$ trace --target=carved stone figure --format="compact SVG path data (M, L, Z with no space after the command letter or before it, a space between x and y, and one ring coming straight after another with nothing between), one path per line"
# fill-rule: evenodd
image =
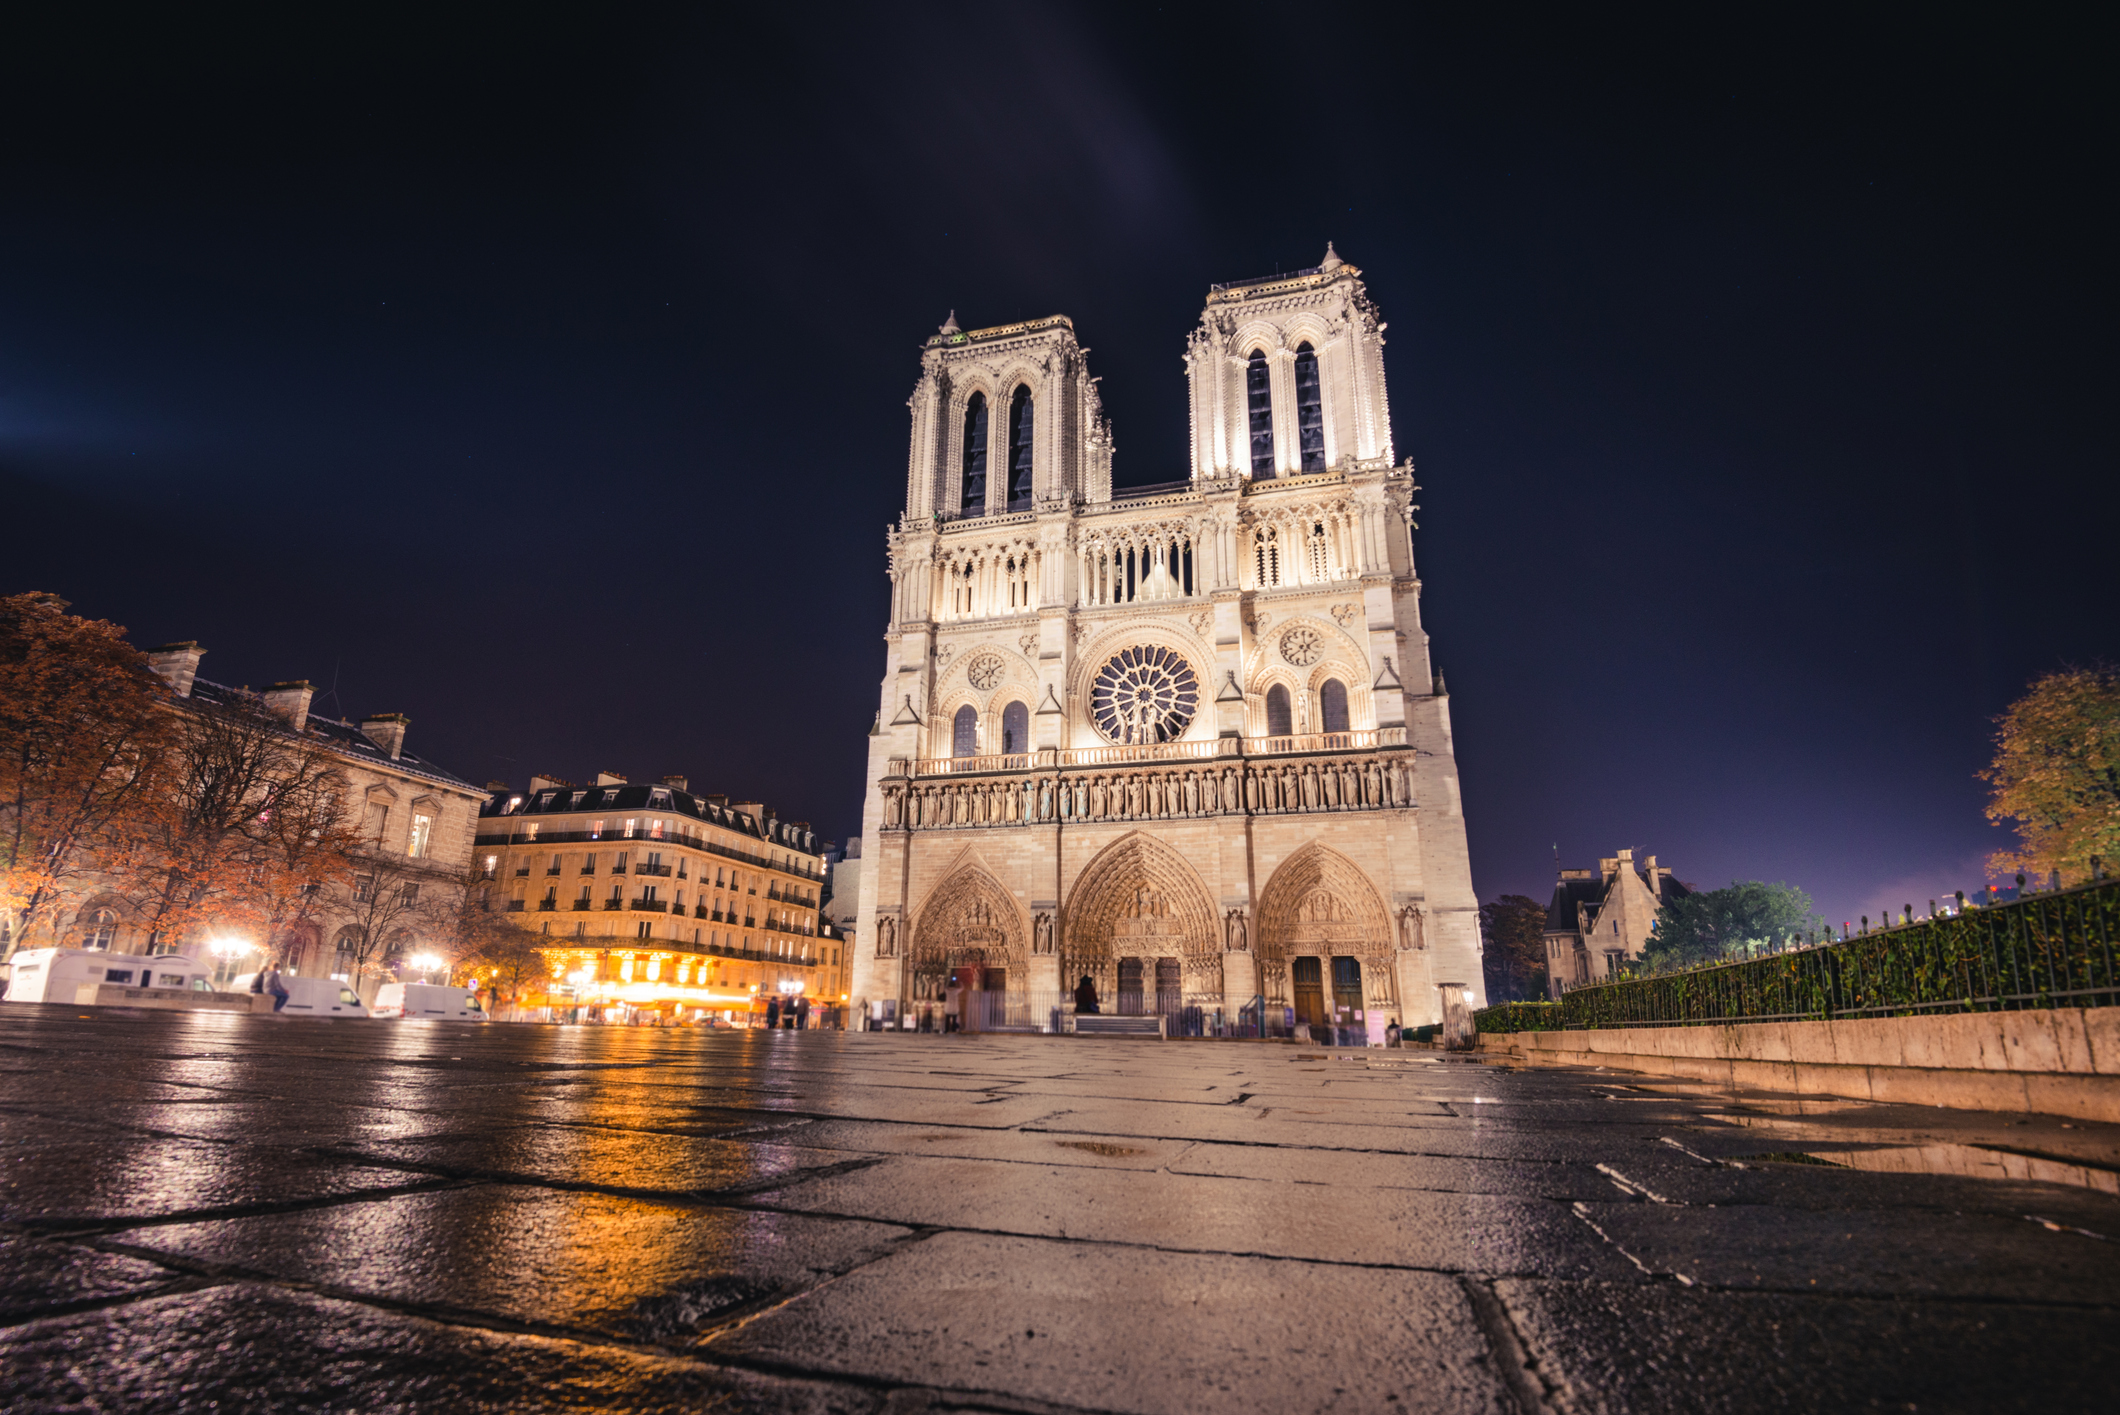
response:
M877 919L877 957L882 958L891 958L897 955L897 921L888 914Z
M1248 939L1245 912L1241 907L1226 911L1226 949L1231 952L1248 952Z
M1041 912L1035 916L1033 924L1033 953L1040 955L1050 955L1054 950L1053 922L1050 914Z
M1409 904L1401 908L1398 918L1399 932L1399 948L1403 951L1418 951L1425 947L1423 911L1416 906Z

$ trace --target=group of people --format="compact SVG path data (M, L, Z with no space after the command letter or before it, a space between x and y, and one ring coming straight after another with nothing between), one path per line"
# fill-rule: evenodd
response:
M777 996L768 999L766 1013L766 1028L774 1029L807 1030L811 1000L805 995L799 994L785 1001Z

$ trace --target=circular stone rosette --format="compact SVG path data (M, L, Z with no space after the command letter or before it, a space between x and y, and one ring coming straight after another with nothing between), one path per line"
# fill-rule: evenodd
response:
M984 654L972 660L967 669L967 677L972 687L982 692L991 691L999 686L1003 679L1005 668L1000 656L990 654Z
M1279 646L1281 655L1289 664L1299 667L1307 667L1318 661L1323 649L1321 637L1316 631L1306 627L1296 627L1285 633L1281 638Z
M1198 710L1199 686L1191 666L1178 654L1163 647L1133 647L1121 651L1100 667L1091 684L1091 713L1098 730L1112 743L1137 744L1173 741L1181 736Z

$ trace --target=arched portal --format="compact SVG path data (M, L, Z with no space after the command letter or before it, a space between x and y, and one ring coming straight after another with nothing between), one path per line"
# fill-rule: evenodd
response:
M1221 931L1211 897L1194 869L1172 847L1153 837L1134 831L1103 849L1078 878L1066 907L1060 975L1072 990L1083 976L1091 977L1104 1012L1164 1013L1178 1030L1189 1007L1211 1010L1222 1006Z
M1028 1022L1027 928L1012 897L993 876L974 862L961 865L928 895L914 922L909 950L911 1008L923 1012L949 1011L963 1025L977 1029Z
M1274 873L1261 893L1257 934L1259 986L1270 1006L1290 1006L1310 1014L1297 1020L1366 1028L1368 1010L1392 1008L1395 1000L1391 927L1383 902L1365 875L1348 858L1314 841L1291 855Z

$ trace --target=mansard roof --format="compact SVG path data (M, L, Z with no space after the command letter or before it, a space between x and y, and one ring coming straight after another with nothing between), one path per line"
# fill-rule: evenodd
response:
M311 710L307 715L304 732L295 735L319 739L337 754L374 768L428 779L476 795L479 788L435 763L403 749L395 759L368 737L356 723L330 718ZM188 698L173 699L180 706L200 703L258 713L262 709L257 693L196 678Z
M574 786L558 786L527 792L499 789L489 793L479 812L481 818L528 817L594 812L665 811L807 854L821 853L815 833L799 823L780 821L769 813L761 817L667 784L655 783Z

